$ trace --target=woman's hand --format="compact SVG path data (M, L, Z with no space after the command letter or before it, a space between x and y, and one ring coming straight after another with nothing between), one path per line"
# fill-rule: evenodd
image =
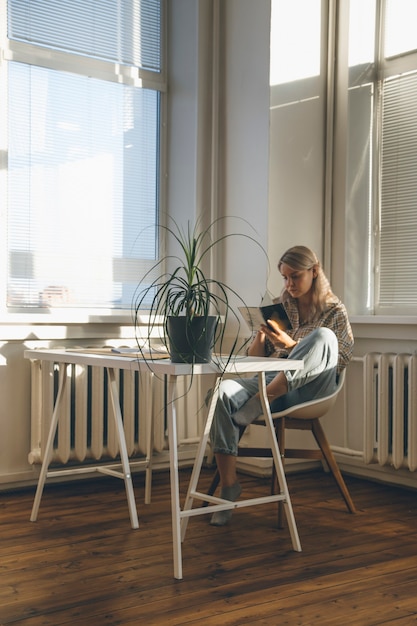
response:
M278 323L273 320L268 320L267 324L261 326L261 332L267 337L274 347L276 349L284 348L287 349L292 349L297 343L294 339L289 336L286 332L279 327Z
M259 329L254 338L247 351L248 356L261 356L261 357L265 356L265 334Z

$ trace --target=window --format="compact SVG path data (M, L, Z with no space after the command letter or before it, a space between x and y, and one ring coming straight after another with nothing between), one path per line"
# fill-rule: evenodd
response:
M65 0L7 0L6 62L1 79L8 92L7 120L2 126L7 137L7 224L5 245L4 308L9 311L35 311L58 307L98 309L130 309L134 290L138 281L158 255L157 223L159 210L159 187L161 97L165 88L161 60L161 0Z
M414 26L417 19L417 5L414 0L350 0L348 59L347 178L346 216L346 247L348 251L345 300L352 314L416 314L417 310L417 40L417 32Z

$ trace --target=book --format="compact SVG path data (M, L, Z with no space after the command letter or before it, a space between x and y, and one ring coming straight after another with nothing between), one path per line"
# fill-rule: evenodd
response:
M65 351L72 352L94 354L133 358L153 360L160 359L169 359L170 356L166 349L161 348L149 350L149 349L141 351L139 348L122 347L118 348L110 347L91 347L87 348L77 347L72 348L68 347Z
M289 320L288 316L282 303L275 303L270 305L257 307L239 307L240 313L251 330L257 330L261 324L266 324L268 320L272 320L276 322L282 330L286 331L291 328L291 324Z

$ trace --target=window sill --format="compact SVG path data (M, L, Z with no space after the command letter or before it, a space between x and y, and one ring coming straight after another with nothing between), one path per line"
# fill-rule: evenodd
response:
M389 316L365 315L363 316L349 316L349 319L352 325L370 324L373 325L413 325L417 324L417 316L406 315L402 316L403 315Z
M351 323L355 340L363 339L368 340L375 340L379 342L387 340L406 342L407 346L406 350L412 349L416 349L414 344L417 340L417 316L403 316L397 315L395 316L353 316L349 318Z
M137 322L133 321L131 311L102 310L98 311L62 310L54 310L50 309L42 313L10 313L0 318L0 341L45 340L61 340L72 339L101 340L113 338L131 338L137 335L139 326L143 328L143 333L147 332L146 328L149 321L149 316L145 314L141 315ZM153 326L156 333L162 326L162 321L160 326Z
M93 310L72 309L66 308L64 309L50 309L38 310L35 312L16 312L4 314L0 318L0 326L7 325L64 325L93 324L110 324L135 325L131 311L127 310ZM145 312L137 318L136 325L146 325L149 321L149 317ZM162 319L158 322L162 325Z

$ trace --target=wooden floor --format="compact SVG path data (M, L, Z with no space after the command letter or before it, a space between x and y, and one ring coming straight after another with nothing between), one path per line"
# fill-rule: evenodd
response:
M207 516L191 518L183 550L184 580L173 579L168 472L155 474L151 506L143 506L143 476L137 475L134 481L139 510L140 529L131 531L123 482L109 477L92 482L78 482L68 486L46 486L37 523L29 522L34 490L0 494L0 625L41 626L192 625L313 625L368 626L384 624L406 626L417 623L417 493L350 478L346 481L359 511L356 515L348 514L331 478L321 472L288 476L288 481L303 550L300 554L292 551L288 530L274 528L276 509L272 504L236 510L230 527L220 528L210 527ZM268 490L268 481L242 476L245 494L262 494ZM206 488L211 474L203 474L201 486ZM188 473L186 469L181 476L183 494Z

